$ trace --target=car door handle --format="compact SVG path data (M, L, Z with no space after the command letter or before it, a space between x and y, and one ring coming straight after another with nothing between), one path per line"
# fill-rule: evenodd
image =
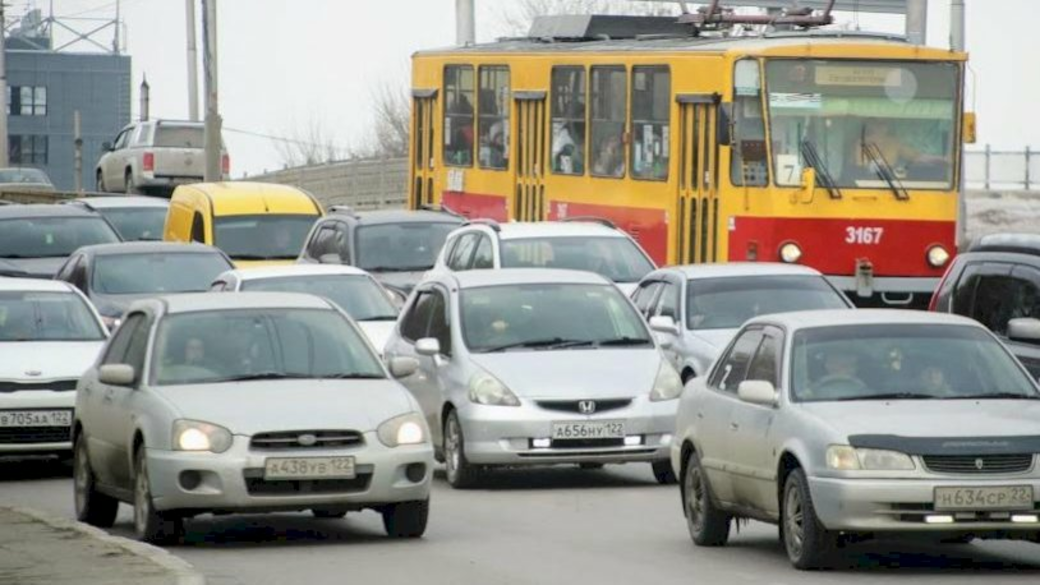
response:
M731 431L738 431L740 427L738 423L734 422L730 422L730 427Z

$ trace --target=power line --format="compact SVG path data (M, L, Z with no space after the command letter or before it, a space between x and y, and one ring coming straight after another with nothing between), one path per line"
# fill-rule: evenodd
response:
M302 140L273 135L256 132L247 130L232 128L225 126L223 129L224 131L253 137L271 140L279 142L290 143L311 147L325 148L329 145Z

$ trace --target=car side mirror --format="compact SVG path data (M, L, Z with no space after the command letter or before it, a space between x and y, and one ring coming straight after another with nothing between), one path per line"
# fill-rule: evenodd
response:
M762 406L771 407L775 407L778 403L777 391L772 383L768 381L754 380L746 380L738 385L738 396L741 401Z
M129 386L133 385L136 375L134 367L126 364L106 364L99 367L99 381L103 384L117 386Z
M101 147L104 151L109 152L113 150L112 143L107 141L102 143Z
M654 332L670 334L670 335L679 336L679 328L675 320L670 317L659 315L650 318L649 323L650 327Z
M419 368L420 364L415 358L403 356L399 356L391 359L389 365L389 369L392 376L397 379L406 378L414 374Z
M329 253L319 256L319 263L324 264L342 264L342 259L340 255L336 253Z
M441 352L440 341L435 338L424 338L417 340L415 348L418 354L429 357L433 357L439 355Z
M1010 340L1034 344L1040 344L1040 320L1033 318L1015 318L1008 321L1007 335Z

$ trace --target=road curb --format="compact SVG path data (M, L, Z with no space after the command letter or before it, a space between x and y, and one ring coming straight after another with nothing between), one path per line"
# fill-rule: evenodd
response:
M9 507L13 512L24 515L58 530L72 530L92 539L116 546L135 556L148 560L173 574L177 585L206 585L206 578L190 564L162 548L112 535L101 529L73 520L49 514L36 509L20 507Z

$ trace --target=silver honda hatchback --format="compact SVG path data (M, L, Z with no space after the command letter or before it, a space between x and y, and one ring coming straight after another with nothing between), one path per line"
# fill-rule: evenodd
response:
M447 479L453 487L472 486L489 467L569 463L594 468L608 463L649 462L661 483L673 480L668 459L677 398L683 386L676 371L661 354L651 333L629 300L607 278L588 272L535 269L509 269L497 271L485 270L441 274L424 281L415 289L386 348L385 357L415 357L420 360L420 373L401 380L421 403L438 455L446 461Z

